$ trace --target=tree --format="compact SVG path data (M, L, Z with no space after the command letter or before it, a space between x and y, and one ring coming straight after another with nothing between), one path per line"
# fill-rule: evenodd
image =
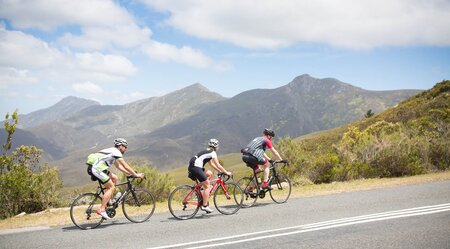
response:
M5 144L2 145L3 150L0 159L0 219L10 217L22 212L32 212L41 211L59 202L58 191L63 185L56 168L50 168L45 164L40 166L39 161L42 151L34 146L27 146L23 145L17 148L10 154L8 154L12 146L12 140L18 121L17 109L12 116L12 123L8 122L9 114L6 115L5 130L8 134Z
M366 112L365 117L365 118L369 118L373 116L374 116L375 113L370 109Z

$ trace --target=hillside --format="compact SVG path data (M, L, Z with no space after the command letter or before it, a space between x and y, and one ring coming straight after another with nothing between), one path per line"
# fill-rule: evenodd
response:
M67 118L80 111L88 107L94 106L98 106L101 104L96 101L79 98L77 97L70 96L63 99L54 105L50 107L33 112L23 115L19 115L19 128L26 129L43 124L49 123Z
M386 91L370 91L352 86L334 79L316 79L308 75L303 75L296 78L287 85L274 89L257 89L244 92L226 100L212 104L197 114L180 121L165 126L150 133L134 137L140 148L129 153L138 156L150 156L157 164L168 165L175 165L196 151L204 147L205 141L212 137L218 138L222 144L221 153L231 153L236 152L254 137L259 135L265 127L272 127L277 133L277 137L289 136L296 137L313 132L333 128L362 118L369 108L378 113L417 93L417 90Z
M381 113L370 118L366 118L341 127L300 137L294 140L286 138L279 142L280 151L295 165L289 169L291 175L305 176L315 183L335 181L340 181L363 178L405 176L445 170L450 168L450 81L444 81L437 84L431 89L418 94Z
M393 108L390 108L369 118L362 119L330 130L314 133L298 137L296 140L311 148L315 148L319 144L323 147L332 147L331 145L336 143L341 139L343 134L348 130L348 127L355 126L362 130L379 121L385 121L393 123L397 123L410 124L421 120L430 122L435 119L438 115L443 114L441 122L450 123L450 81L445 81L436 84L433 88L418 94L401 102Z
M368 91L331 78L317 79L307 75L301 75L286 85L275 89L256 89L247 91L230 98L225 98L207 89L198 83L163 96L150 98L123 105L93 105L83 108L67 117L32 127L26 130L38 140L44 151L59 151L58 155L44 156L50 164L58 167L66 184L80 184L77 176L86 174L83 169L86 155L103 147L111 146L111 140L115 137L125 137L131 144L126 158L150 161L162 171L185 164L188 157L205 146L205 141L212 137L218 138L221 142L221 154L236 152L251 139L256 136L266 127L272 127L277 133L277 138L285 136L297 137L306 134L336 127L362 118L368 109L378 113L419 92L419 90L375 91Z

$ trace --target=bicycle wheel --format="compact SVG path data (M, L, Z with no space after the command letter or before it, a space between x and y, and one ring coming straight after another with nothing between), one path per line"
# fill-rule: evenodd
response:
M189 219L195 216L199 209L201 204L201 198L198 192L194 188L193 186L186 185L182 185L173 190L169 197L168 203L168 207L170 212L174 217L178 219L183 220Z
M133 222L138 223L144 222L150 218L154 212L155 208L155 201L154 197L148 189L136 188L132 191L128 191L122 201L122 209L124 214L127 219Z
M92 193L85 193L76 198L71 205L70 210L70 216L73 223L79 228L84 230L89 229L93 229L97 227L102 223L103 219L100 215L96 214L97 209L100 207L102 199L99 195Z
M247 208L253 206L258 198L257 188L255 183L256 182L252 181L252 177L244 177L237 182L237 185L242 189L243 193L243 201L241 207L243 208Z
M242 189L235 183L229 183L225 182L225 183L219 185L214 193L214 204L217 210L221 213L226 215L230 215L236 213L240 208L242 204L244 197ZM223 184L226 188L224 190Z
M273 178L270 182L270 184L273 189L269 191L271 197L274 202L278 203L282 203L286 202L289 198L291 193L291 182L289 178L283 174L278 174L278 176Z

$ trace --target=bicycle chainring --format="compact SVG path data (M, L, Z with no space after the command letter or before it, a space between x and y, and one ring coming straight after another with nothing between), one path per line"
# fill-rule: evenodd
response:
M263 190L260 190L259 194L259 198L262 199L265 197L265 193L267 193Z
M116 215L116 211L115 208L110 208L106 209L106 212L110 218L112 218Z

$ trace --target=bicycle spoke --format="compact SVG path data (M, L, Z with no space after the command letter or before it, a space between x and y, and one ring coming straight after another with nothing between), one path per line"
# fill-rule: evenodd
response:
M224 183L225 190L222 185L218 186L214 193L214 203L217 210L221 213L227 215L233 214L237 212L240 208L243 201L244 197L242 190L237 184L233 183Z
M131 221L137 223L143 222L147 220L151 217L154 212L155 208L155 200L152 194L147 190L138 188L133 191L127 192L123 200L122 205L123 212L126 218Z
M243 193L243 201L241 205L242 208L247 208L253 206L258 198L257 187L255 183L255 181L252 181L252 177L244 177L237 182L237 185L242 189Z
M101 204L101 197L93 193L87 193L81 195L75 199L71 206L70 210L70 214L72 222L78 227L83 230L87 229L91 229L95 228L99 226L103 220L103 218L95 213Z
M289 198L291 193L291 183L289 178L283 174L278 174L278 176L273 178L271 182L270 182L272 189L270 192L270 195L273 201L277 203L282 203L286 202Z
M198 193L191 186L187 185L177 187L169 196L168 204L169 210L174 217L182 220L191 218L195 216L198 211L200 207L200 197Z

